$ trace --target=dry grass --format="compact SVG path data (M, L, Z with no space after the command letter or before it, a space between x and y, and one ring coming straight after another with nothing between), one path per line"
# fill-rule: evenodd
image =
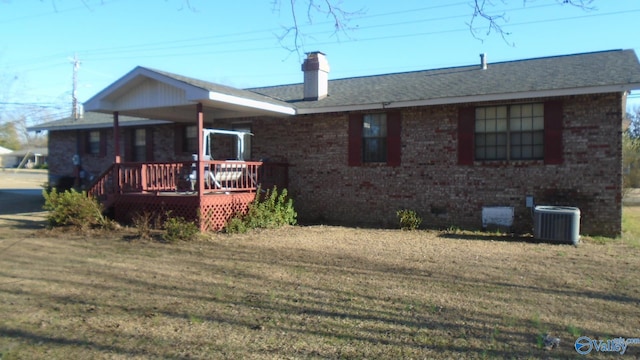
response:
M289 228L236 236L214 235L210 239L189 243L166 244L150 241L126 241L127 234L99 234L72 236L55 232L14 229L0 236L0 347L1 359L197 358L260 359L315 358L508 358L575 357L574 340L582 334L593 338L640 337L640 249L626 241L586 242L579 247L528 242L515 239L475 234L444 237L435 232L409 232L316 226ZM546 331L561 338L560 348L548 352L540 348L539 339ZM632 356L640 355L640 345L626 350Z

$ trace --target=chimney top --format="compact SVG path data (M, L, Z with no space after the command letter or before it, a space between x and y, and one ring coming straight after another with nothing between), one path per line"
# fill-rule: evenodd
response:
M482 53L480 54L481 64L481 68L482 70L486 70L487 68L487 57L486 53Z
M324 53L317 51L307 53L307 57L304 61L301 68L304 73L304 100L319 100L328 96L328 74L330 70L329 65Z

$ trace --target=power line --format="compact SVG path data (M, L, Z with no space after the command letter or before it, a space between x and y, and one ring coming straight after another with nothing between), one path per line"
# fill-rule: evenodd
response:
M267 33L272 34L277 31L282 31L281 27L226 34L176 40L120 46L116 47L87 49L79 51L85 59L91 59L93 55L112 55L120 53L125 54L134 54L142 52L183 49L187 48L200 47L204 45L208 46L234 44L269 40L273 39L273 36L265 37L254 37L238 41L237 37L257 34L261 35ZM454 7L467 4L467 2L458 2L442 5L424 7L380 14L375 14L356 17L350 20L362 20L371 19L379 17L387 17L409 13L414 13L432 10L442 8ZM410 24L411 23L420 23L466 17L470 16L467 12L463 15L457 15L435 18L431 18L408 22L404 19L402 23L380 24L372 26L358 27L359 30ZM28 60L22 60L22 65L26 62L37 63L50 60L52 57L63 56L65 54L54 54L35 58ZM554 4L548 4L524 8L525 7L501 10L510 12L549 6L558 6ZM320 22L312 25L300 25L301 29L312 27L321 27L332 22ZM307 34L310 36L322 34L333 34L335 31L321 31ZM211 43L209 40L219 40ZM260 48L256 50L264 50Z
M124 56L130 57L135 56L139 58L189 56L222 54L271 50L280 47L278 45L255 47L243 47L231 50L204 50L187 53L183 52L175 52L176 50L196 47L200 48L204 45L208 46L247 43L266 40L271 38L257 37L241 40L229 40L230 37L263 33L261 31L251 31L232 34L203 37L146 44L131 45L111 48L93 49L80 52L87 55L84 60L93 62L120 59ZM468 31L468 27L461 28L424 32L344 40L343 42L369 41L412 37L434 35L457 32ZM532 21L502 25L504 27L563 21L584 18L616 15L624 12L614 12L589 15ZM410 22L379 24L359 28L362 30L436 21L464 17L469 15L453 15L451 16L416 20ZM409 12L413 10L409 10L386 14L379 14L361 18L370 18ZM194 44L187 44L199 41L205 41L211 39L222 39L221 41L204 44L198 43ZM517 8L504 10L510 12L530 9L535 7ZM332 42L315 42L313 46L332 44ZM413 9L417 11L436 8L436 7ZM58 63L40 68L47 68L61 65ZM558 6L553 4L549 4L534 7ZM445 6L456 6L464 3L455 3ZM625 11L624 13L640 11L639 9ZM328 32L324 31L309 34L314 35ZM48 57L43 57L39 59L45 61ZM437 7L446 7L442 5Z
M151 54L147 50L145 54L135 55L138 58L171 57L182 56L213 55L271 50L279 46L269 46L267 47L241 48L230 50L205 50L186 53L182 52L176 53L171 50L183 49L180 47L172 47L158 48L153 50L167 52L155 52ZM381 36L346 40L342 43L376 41L425 36L459 32L469 31L468 27L458 28L423 32L417 33L417 32L405 34ZM614 12L588 15L550 19L530 21L503 25L504 28L543 23L547 23L595 17L618 15L622 13L633 13L640 12L640 8L621 12ZM113 55L105 52L104 56L94 57L89 56L87 61L104 61L120 59L121 57L117 55ZM314 46L332 44L333 40L329 42L318 42L311 44ZM373 27L382 27L399 25L397 22L392 24L385 24L370 26ZM136 50L131 52L124 52L130 56L138 53ZM448 19L461 16L451 16L444 18L436 18L439 20L444 19ZM434 18L427 20L419 20L415 22L434 21ZM244 42L254 41L250 39ZM550 5L541 5L545 7Z

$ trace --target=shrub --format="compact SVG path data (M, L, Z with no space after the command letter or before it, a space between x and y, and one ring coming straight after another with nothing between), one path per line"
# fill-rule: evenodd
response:
M188 221L181 217L168 217L165 222L164 225L166 231L163 235L163 239L168 242L185 241L193 240L199 232L198 226L192 222Z
M226 233L246 233L248 230L247 226L243 220L241 215L237 215L229 219L224 228Z
M397 215L399 222L400 228L403 230L416 230L420 225L422 221L422 218L418 216L415 211L406 209L402 209L397 211Z
M279 195L276 186L271 190L267 190L263 197L259 188L255 200L249 204L246 215L238 214L229 220L225 228L226 232L231 233L246 232L247 230L259 228L275 228L287 225L295 225L297 222L297 213L294 208L293 204L293 200L288 197L288 192L283 188Z
M148 240L152 238L152 230L159 228L158 224L160 223L159 217L148 211L143 211L145 212L137 213L132 217L132 221L137 233L138 238Z
M85 230L91 227L112 227L113 223L104 217L102 213L102 206L96 199L87 195L86 192L78 192L72 189L64 192L58 192L54 187L49 191L43 190L43 196L45 200L43 209L49 211L47 218L50 227L69 226L76 227Z

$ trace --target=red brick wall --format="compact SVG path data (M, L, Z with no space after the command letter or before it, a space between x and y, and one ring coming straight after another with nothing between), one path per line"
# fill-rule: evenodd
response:
M289 187L301 219L309 221L332 222L379 226L397 226L396 211L403 208L416 210L424 219L424 226L442 228L452 226L476 229L481 227L482 206L514 206L516 216L514 227L519 232L532 232L532 213L525 205L525 196L532 195L536 204L578 206L582 211L581 234L618 236L621 231L621 140L622 99L620 94L563 97L563 133L564 163L559 165L546 165L541 161L495 162L488 163L475 162L473 166L458 166L457 161L457 121L458 107L454 105L402 109L402 166L368 165L352 167L347 165L347 141L348 115L340 113L303 116L287 119L259 119L254 122L253 155L290 162ZM529 99L524 101L542 101L546 99Z
M49 164L50 182L55 182L60 176L74 176L74 167L72 161L72 156L78 152L78 149L82 150L82 146L77 147L77 139L85 139L87 131L85 130L71 131L49 131ZM153 127L153 134L154 161L160 162L165 161L187 161L191 160L191 155L187 153L181 154L176 154L174 147L175 143L174 138L174 127L171 125ZM81 166L86 171L89 176L97 176L109 167L114 161L113 129L105 129L106 148L106 152L104 156L85 153L81 154ZM120 128L120 155L124 161L124 139L127 128Z

